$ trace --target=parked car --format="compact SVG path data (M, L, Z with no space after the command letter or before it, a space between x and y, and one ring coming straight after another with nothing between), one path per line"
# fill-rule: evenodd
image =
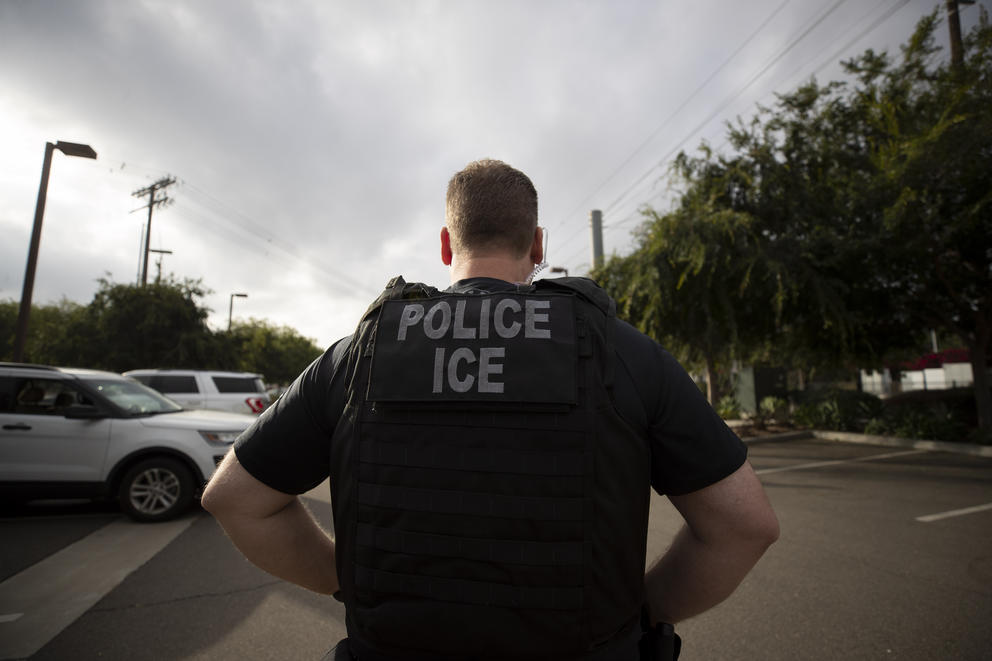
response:
M227 412L190 410L134 380L109 372L0 362L0 494L12 500L116 497L124 513L139 521L160 521L174 518L189 508L238 434L255 421L255 416Z
M133 378L178 402L185 407L259 414L271 403L261 375L255 373L180 369L137 369L124 372L125 376Z

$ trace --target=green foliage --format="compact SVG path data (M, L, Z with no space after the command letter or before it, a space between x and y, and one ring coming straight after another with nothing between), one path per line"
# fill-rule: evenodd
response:
M759 402L757 411L753 419L755 426L761 429L765 428L769 422L774 421L781 423L788 423L790 419L789 404L787 400L781 397L771 396L766 396Z
M12 356L16 330L16 324L18 313L18 302L9 299L0 302L0 356Z
M882 401L876 396L864 392L849 390L828 389L820 391L805 392L792 414L792 419L795 424L812 429L857 432L863 431L868 421L879 416L882 410Z
M143 286L113 283L101 278L99 288L92 301L86 306L65 300L53 305L33 305L25 351L25 362L121 371L148 367L171 368L224 369L261 373L270 383L286 383L295 378L321 351L313 342L288 327L275 327L264 321L254 320L238 325L230 332L214 332L205 324L208 312L198 301L206 293L199 281L166 279ZM19 304L4 300L0 305L0 356L7 361L11 358Z
M869 421L865 428L866 433L894 435L903 437L954 442L976 441L981 443L982 433L976 429L976 415L973 392L965 388L944 390L913 391L899 394L885 400L883 410Z
M91 342L81 354L89 365L113 371L122 371L150 366L159 367L189 368L203 366L211 360L216 348L213 336L206 324L207 310L196 303L205 293L198 281L187 280L180 282L169 279L140 286L113 283L101 278L99 288L88 308L87 321L92 334L111 348L111 352L97 351Z
M871 434L890 435L907 438L953 442L961 442L968 436L969 428L953 408L942 402L938 402L923 408L904 406L887 408L882 415L871 419L864 427L864 433Z
M269 383L287 383L293 380L302 370L308 364L321 354L321 350L309 339L302 336L295 330L287 327L275 327L264 321L253 319L249 322L236 324L225 339L234 352L235 363L233 369L263 373Z
M740 405L732 395L725 395L719 399L714 408L717 414L724 420L732 420L741 418L741 410Z
M684 189L674 209L664 214L647 208L637 250L627 258L615 258L593 274L619 302L619 313L691 364L704 366L707 374L732 360L765 360L787 368L873 367L893 356L920 350L921 328L961 338L972 356L979 426L992 429L992 408L986 369L992 338L992 186L992 27L983 8L978 25L964 38L965 62L956 68L936 57L937 12L921 20L897 62L871 50L845 64L853 80L822 85L812 81L785 95L752 119L729 127L730 154L719 155L704 146L696 157L680 153L672 169ZM848 424L845 414L822 402L820 418L832 418L834 426Z

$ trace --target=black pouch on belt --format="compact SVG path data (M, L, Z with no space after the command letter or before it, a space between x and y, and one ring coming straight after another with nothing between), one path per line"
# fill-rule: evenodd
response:
M642 628L644 632L639 643L640 661L675 661L679 657L681 646L681 638L675 633L673 625L662 622L651 627L646 608L642 612Z

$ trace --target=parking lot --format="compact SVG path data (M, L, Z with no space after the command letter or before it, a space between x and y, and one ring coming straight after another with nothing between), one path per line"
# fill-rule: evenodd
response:
M683 659L988 659L992 644L992 487L992 459L944 452L807 440L751 444L750 455L781 520L782 536L729 602L677 628L684 640ZM0 658L63 659L318 659L344 632L342 606L333 600L276 581L243 561L211 518L199 511L173 524L144 525L131 523L107 505L61 505L7 510L0 521L2 576L0 591ZM656 497L652 502L649 555L661 553L681 520L665 499ZM314 490L306 501L329 526L330 510L326 490Z

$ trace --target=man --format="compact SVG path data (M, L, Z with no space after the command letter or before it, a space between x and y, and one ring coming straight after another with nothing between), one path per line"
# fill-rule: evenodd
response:
M615 304L593 282L578 277L528 282L544 258L535 187L524 174L497 160L472 163L450 180L441 238L441 261L450 267L452 286L444 292L397 278L370 308L354 335L335 344L294 382L287 393L238 439L205 491L202 502L249 560L276 576L321 593L337 595L346 604L349 652L362 661L438 659L638 659L644 613L648 624L675 623L702 612L728 597L778 534L778 522L746 456L746 448L710 408L684 370L659 345L614 317ZM687 522L668 550L645 574L648 505L651 487L668 497ZM323 532L296 497L330 476L336 541Z

